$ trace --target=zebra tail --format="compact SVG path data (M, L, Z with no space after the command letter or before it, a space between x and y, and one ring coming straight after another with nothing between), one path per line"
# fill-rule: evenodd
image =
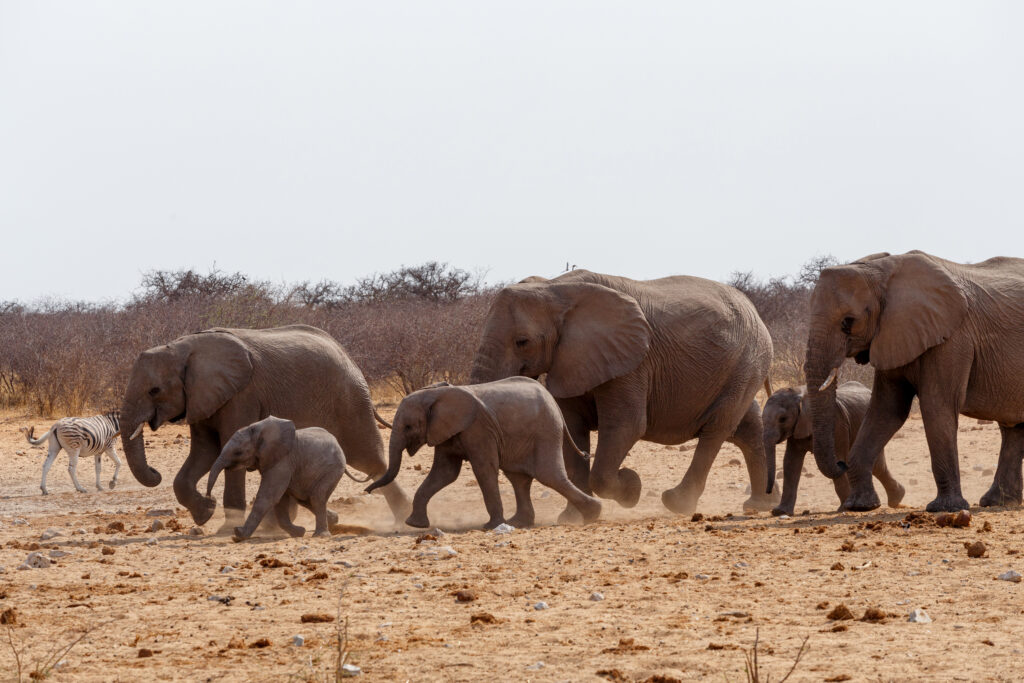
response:
M28 442L33 445L41 445L46 441L52 432L52 428L42 435L37 439L33 439L34 431L34 425L25 430L25 435Z

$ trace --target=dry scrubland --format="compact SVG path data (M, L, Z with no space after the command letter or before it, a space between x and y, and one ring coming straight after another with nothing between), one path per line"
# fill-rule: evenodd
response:
M62 303L0 309L0 485L0 681L39 671L60 680L333 680L341 616L349 625L343 648L367 680L745 680L745 659L759 631L759 675L779 681L807 645L790 680L1018 680L1024 677L1024 585L994 578L1011 568L1024 573L1023 518L1018 510L977 510L969 528L940 528L921 510L934 493L922 423L914 416L888 447L890 468L908 489L904 509L862 514L835 513L836 496L808 459L795 519L739 515L748 481L738 451L727 444L715 464L695 522L668 514L659 493L682 479L693 446L636 445L627 461L643 478L644 495L631 511L607 501L601 522L585 526L553 526L563 500L535 486L539 527L502 535L476 530L487 515L469 469L429 507L435 530L426 536L392 524L385 502L344 478L331 504L342 522L331 539L261 537L238 545L216 531L223 520L217 515L199 534L174 500L170 482L188 448L186 427L168 426L146 436L150 461L165 475L162 486L145 490L124 467L118 490L74 493L63 454L49 476L50 497L37 490L44 450L28 446L16 429L26 423L48 428L47 414L81 413L115 404L137 351L210 326L262 327L303 321L328 330L346 346L382 398L393 401L405 391L439 378L464 378L493 291L445 265L429 264L340 287L329 282L276 289L235 274L151 273L130 303L100 306ZM740 274L732 279L755 303L776 341L775 386L798 382L807 330L803 312L820 260L796 278L761 282ZM961 465L967 499L976 502L991 482L999 447L999 428L965 419L960 427ZM426 450L404 462L399 481L411 493L425 474L432 455ZM17 570L33 551L53 560L48 568ZM907 613L924 608L932 623L908 623ZM864 368L846 367L842 377L871 381ZM969 558L964 543L984 543L983 557ZM92 481L91 462L80 463L81 481ZM854 619L829 619L840 604ZM514 506L510 487L502 484L507 512ZM104 460L105 482L113 468Z

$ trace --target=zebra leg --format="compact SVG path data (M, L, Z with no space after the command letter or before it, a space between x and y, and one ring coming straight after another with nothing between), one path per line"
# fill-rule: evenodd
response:
M44 462L43 467L41 483L40 487L43 495L48 495L46 484L47 475L60 450L60 446L52 441L51 440L48 454Z
M111 443L106 450L107 455L114 461L115 469L113 477L109 484L109 487L112 491L116 486L122 463L118 456L113 444Z
M102 452L95 454L94 459L95 481L97 491L102 491L103 489L100 478L101 478L102 462Z
M75 487L78 492L85 493L88 491L78 481L76 473L79 455L81 448L76 448L74 449L68 450L69 456L69 463L68 470Z

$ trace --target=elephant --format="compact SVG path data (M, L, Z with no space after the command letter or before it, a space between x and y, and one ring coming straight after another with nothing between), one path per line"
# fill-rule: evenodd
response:
M293 537L302 537L306 530L292 522L295 505L300 503L316 516L315 537L330 536L329 522L338 518L327 509L327 502L344 473L357 481L346 469L344 454L336 439L330 432L318 427L297 428L292 421L270 416L235 432L225 445L209 473L206 497L212 501L212 490L221 470L260 470L261 481L252 509L244 525L234 528L234 541L247 540L273 505L279 526Z
M584 451L590 451L591 430L598 430L598 443L592 464L565 447L566 470L576 487L632 508L641 496L641 481L635 470L619 467L638 439L670 446L698 437L694 458L680 484L662 494L663 504L677 514L693 513L714 459L725 440L738 445L745 458L752 494L743 507L749 510L770 510L779 497L767 494L760 410L754 396L762 385L771 394L768 375L773 353L771 337L750 301L734 287L695 277L681 276L642 281L575 269L552 280L535 276L501 289L490 307L469 380L478 383L517 375L535 378L545 375L545 383L563 412L572 439Z
M957 436L959 415L998 422L1002 440L994 481L980 502L982 506L1021 504L1022 494L1022 457L1024 453L1024 260L1001 257L970 265L955 263L916 250L901 255L875 254L846 265L824 268L810 298L809 331L805 368L813 420L814 455L822 472L835 479L847 468L835 459L836 381L840 366L847 357L874 367L873 392L864 420L850 451L847 474L852 488L844 506L851 510L872 510L880 505L870 477L876 458L908 417L914 396L918 398L938 494L925 508L932 512L967 509L960 482Z
M489 517L486 527L492 528L504 522L503 507L498 487L499 468L513 484L517 510L508 523L516 527L533 526L535 514L530 495L530 488L534 479L562 494L587 522L597 519L602 507L600 501L579 490L568 478L562 456L563 446L574 449L583 458L571 439L556 401L539 382L522 376L468 386L436 385L411 393L402 400L395 415L389 446L389 465L387 473L368 487L367 491L389 484L398 474L405 450L412 456L425 444L435 448L431 470L414 495L412 515L405 521L410 526L424 528L428 526L427 503L439 490L456 480L464 459L469 461L482 492Z
M769 480L775 480L776 446L785 441L786 447L783 459L783 481L781 503L771 511L773 515L790 515L794 513L798 485L806 452L813 452L811 410L805 386L781 389L770 396L762 410L763 433ZM838 460L845 462L852 442L858 432L870 400L871 391L858 381L846 381L836 391L837 418L835 424L835 445ZM889 472L883 450L874 466L873 475L881 481L886 491L888 506L897 508L905 494L905 489ZM840 510L850 491L849 483L844 475L832 481L840 503Z
M322 330L301 324L261 330L216 328L178 338L168 344L148 349L138 356L130 373L121 411L122 444L130 470L142 485L158 486L162 476L147 463L144 442L139 438L145 423L155 432L163 423L184 421L190 426L190 451L174 481L175 496L200 526L211 518L216 504L195 489L200 478L207 473L231 436L239 429L272 414L293 421L298 428L321 426L336 437L352 468L376 477L386 470L382 439L373 418L375 414L366 380L338 342ZM229 470L225 475L224 502L226 519L224 532L240 522L245 510L245 470ZM397 483L382 490L396 519L404 519L410 503Z

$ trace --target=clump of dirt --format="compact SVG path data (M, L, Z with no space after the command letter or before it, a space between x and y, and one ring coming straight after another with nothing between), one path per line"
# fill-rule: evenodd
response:
M437 537L434 535L429 533L419 534L415 540L415 545L430 541L436 541Z
M970 526L972 517L970 512L965 509L955 513L941 513L935 519L936 524L940 527L947 527L964 528Z
M984 543L980 541L973 542L975 543L964 542L964 546L967 551L968 558L983 558L987 551L987 548Z
M183 527L181 523L175 518L171 518L166 524L166 529L173 531L180 531Z
M888 617L887 613L876 607L868 607L860 620L859 621L871 623L884 623Z
M115 554L115 549L109 546L103 546L101 552L102 555L111 555Z
M300 619L301 623L329 623L335 621L335 616L324 613L308 613L302 615Z
M360 536L372 534L372 530L368 528L360 526L344 524L338 524L330 525L329 530L332 535L353 535Z
M0 614L0 625L6 625L13 626L19 624L19 614L15 607L9 607Z
M982 527L977 530L977 533L989 533L993 531L993 527L990 522L987 520L983 523Z
M698 512L693 514L690 521L693 522L698 522L703 521L704 517L705 516L701 513Z
M854 619L854 615L846 605L841 603L831 610L827 616L828 619L835 621L846 620L850 620Z
M651 650L649 646L637 644L633 638L620 638L619 642L616 646L603 649L601 654L626 654L634 652Z
M831 564L830 570L835 571L841 571L845 569L845 566L840 562L835 562L832 566Z
M499 623L499 620L490 613L482 612L471 615L470 620L470 625L479 624L494 624Z
M737 645L729 644L709 643L706 649L711 651L726 650L736 650L740 648Z
M916 528L936 526L936 522L935 517L925 512L915 511L907 514L899 525L904 528Z
M245 649L245 643L243 638L236 636L231 639L227 645L227 649Z
M595 675L606 679L615 683L628 683L630 679L618 669L603 669L597 671Z
M853 552L856 547L855 543L849 540L845 540L842 544L839 551L846 552Z
M306 582L320 581L325 580L329 578L328 572L320 570L314 573L307 578Z
M456 602L463 603L467 603L475 601L477 598L475 594L472 590L465 589L456 591L452 594L455 596Z
M106 528L107 533L116 533L125 531L125 524L121 521L113 521L108 524Z
M285 562L275 557L266 557L260 560L260 565L265 568L271 568L292 567L291 563Z
M271 641L267 637L262 637L251 643L248 646L249 649L259 649L268 647L271 645Z
M137 654L137 658L145 658L152 657L154 653L151 649L145 648L140 648Z

